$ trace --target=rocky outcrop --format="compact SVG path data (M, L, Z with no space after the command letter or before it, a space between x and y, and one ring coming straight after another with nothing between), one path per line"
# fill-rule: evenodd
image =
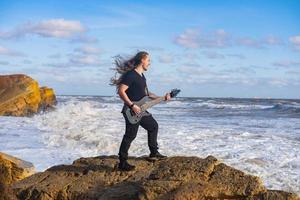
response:
M13 75L8 75L0 76L0 115L9 116L29 116L42 110L44 110L56 104L56 98L53 90L49 88L45 87L39 88L38 82L34 80L28 76L21 74L17 74Z
M31 175L35 172L35 169L32 163L22 160L4 153L0 152L0 180L4 183L8 185L12 183L20 180Z
M61 165L52 167L44 172L35 174L12 185L12 187L18 199L57 199L61 200L68 199L89 199L110 200L114 199L131 200L139 199L141 200L164 199L182 200L187 199L191 200L212 199L243 199L252 200L256 199L273 200L293 200L300 199L295 194L279 191L272 191L265 188L259 178L255 176L248 175L231 167L219 162L216 158L209 156L204 159L196 157L170 157L164 160L150 161L143 157L133 157L128 160L137 167L134 171L126 172L120 171L116 169L118 161L117 156L101 156L92 158L81 158L73 162L73 165Z
M39 88L40 92L41 100L39 107L40 105L40 109L45 110L49 108L52 108L52 105L55 105L57 103L55 93L54 95L54 90L52 88L44 87L46 86Z
M34 166L30 163L0 152L0 200L3 199L13 199L13 193L10 187L9 186L13 183L27 177L31 175L35 172Z

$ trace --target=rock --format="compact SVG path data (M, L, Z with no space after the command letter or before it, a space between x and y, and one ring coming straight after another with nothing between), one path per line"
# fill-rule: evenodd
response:
M40 90L41 100L40 107L42 110L46 110L46 109L50 108L57 103L55 93L54 95L54 90L51 88L45 87L41 87Z
M152 162L147 161L144 157L130 157L129 162L137 166L134 171L126 172L117 170L118 159L117 156L100 156L92 158L81 158L74 161L72 165L60 165L49 168L45 172L37 173L16 183L13 184L12 188L19 199L26 199L30 200L39 199L83 199L114 200L118 199L127 200L140 200L165 199L182 200L187 199L191 200L212 199L246 199L250 200L259 199L279 200L288 199L293 200L300 199L297 195L281 191L274 191L266 189L259 178L255 176L248 175L243 172L221 163L214 156L209 156L204 159L196 157L170 157L165 159Z
M11 184L31 175L35 172L34 166L30 163L0 152L0 200L5 199L16 199L13 194L12 190L10 187Z
M299 196L298 196L295 194L287 192L276 190L268 190L267 192L259 195L259 199L268 200L274 200L272 199L281 200L299 200Z
M17 198L14 194L11 188L8 186L0 182L0 200L17 200Z
M7 185L9 185L13 183L31 175L35 173L35 169L32 163L25 161L9 155L0 152L0 178L1 182Z
M45 87L40 88L37 82L28 76L21 74L17 74L13 75L6 75L0 76L0 115L9 116L29 116L51 106L56 104L56 98L54 94L53 90Z

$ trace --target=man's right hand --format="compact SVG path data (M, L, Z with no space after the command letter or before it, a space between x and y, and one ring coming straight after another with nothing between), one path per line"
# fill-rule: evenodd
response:
M136 113L134 114L139 114L141 112L141 108L138 106L134 104L134 107L133 105L132 110Z

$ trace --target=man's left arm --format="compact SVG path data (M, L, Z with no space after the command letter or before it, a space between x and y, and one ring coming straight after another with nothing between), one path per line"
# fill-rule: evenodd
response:
M161 97L149 91L149 98L153 99L153 100ZM169 93L168 92L165 96L165 100L169 100L171 98Z
M149 91L149 97L152 99L156 99L160 97L155 94Z

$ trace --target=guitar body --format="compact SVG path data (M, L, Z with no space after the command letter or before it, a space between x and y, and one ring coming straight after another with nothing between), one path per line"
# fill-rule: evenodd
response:
M137 105L141 108L141 112L139 114L135 114L133 110L132 110L126 105L124 105L122 112L123 113L127 116L126 117L131 124L135 124L139 122L142 118L142 117L151 115L148 111L147 113L147 109L163 101L164 101L164 97L160 97L154 100L151 100L147 95L140 100L138 101L133 101L133 103ZM181 91L178 89L173 89L170 93L171 98L175 97Z
M135 114L134 111L133 111L127 106L126 105L124 112L128 120L131 124L135 124L139 122L143 116L147 116L152 115L149 113L145 110L141 109L141 112L139 114ZM140 107L149 101L150 101L150 98L147 96L146 96L141 99L142 100L136 101L134 101L132 102Z

